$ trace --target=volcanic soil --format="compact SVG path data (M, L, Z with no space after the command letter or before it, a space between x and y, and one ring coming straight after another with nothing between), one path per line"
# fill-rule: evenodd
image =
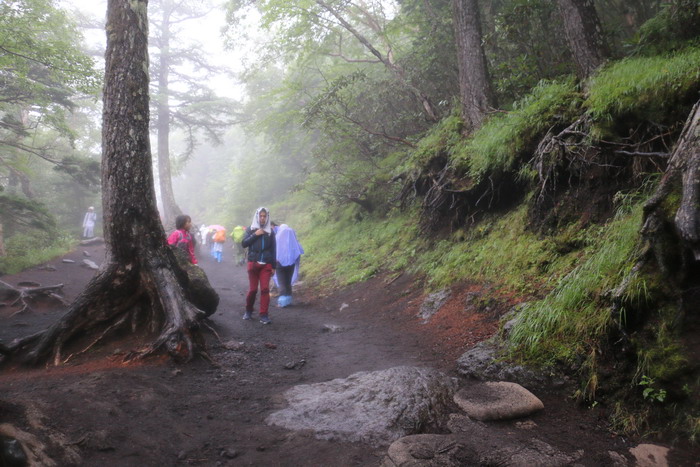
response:
M409 275L380 276L338 291L322 290L304 282L295 289L295 305L285 309L271 307L272 326L241 319L248 278L244 267L234 265L229 255L220 265L200 252L200 262L221 298L219 308L203 328L211 361L200 357L181 365L163 356L129 364L121 363L125 353L138 345L137 337L99 345L62 365L43 368L5 368L0 371L0 422L34 436L57 465L113 466L218 465L295 466L372 466L380 463L387 449L359 443L318 440L310 431L290 431L264 423L269 414L286 406L282 393L293 386L343 378L360 371L380 370L401 365L433 367L458 378L455 360L465 351L496 332L498 318L515 303L511 297L467 307L483 290L470 283L454 289L450 299L427 323L416 315L425 296ZM568 452L583 448L587 452L627 452L636 442L608 431L608 413L604 407L584 408L572 402L570 388L538 391L546 409L531 417L531 435ZM80 264L86 257L100 264L104 255L103 246L83 246L42 266L0 279L15 286L26 281L45 285L63 284L63 297L71 302L96 272ZM57 320L67 308L57 300L40 300L30 303L31 308L17 314L19 307L0 307L0 340L8 345L14 339L39 331ZM700 454L696 448L672 449L670 465L697 465ZM580 465L600 465L598 460L582 459Z

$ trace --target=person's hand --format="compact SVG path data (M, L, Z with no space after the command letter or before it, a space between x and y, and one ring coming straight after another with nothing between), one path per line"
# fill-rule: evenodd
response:
M264 234L265 233L264 229L260 228L255 231L255 235L260 236Z

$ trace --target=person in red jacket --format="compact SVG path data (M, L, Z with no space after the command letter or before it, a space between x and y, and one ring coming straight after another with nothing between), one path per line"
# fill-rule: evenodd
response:
M197 265L197 260L194 253L195 241L190 232L190 228L192 227L192 222L190 216L186 215L180 215L176 217L176 230L171 233L167 240L169 245L175 245L176 247L184 249L188 254L193 265Z

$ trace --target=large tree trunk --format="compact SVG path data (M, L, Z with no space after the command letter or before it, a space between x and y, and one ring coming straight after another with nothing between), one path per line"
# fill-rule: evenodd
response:
M76 340L88 347L112 332L122 330L147 332L152 341L134 354L141 357L164 347L175 358L187 360L192 356L198 341L197 320L204 314L185 299L183 288L187 283L187 277L177 265L173 252L166 245L164 232L156 208L149 138L149 119L147 29L147 0L109 0L107 19L107 41L103 120L103 160L102 164L103 204L106 257L101 269L58 322L44 332L24 339L11 345L12 357L35 363L52 360L56 365L63 361L62 352L69 341Z
M182 213L175 200L172 184L169 143L170 125L169 89L170 43L170 23L169 18L171 11L169 5L163 5L161 29L160 60L158 75L157 118L158 158L158 168L159 182L164 224L168 230L175 228L175 218Z
M603 62L607 54L606 48L603 40L601 24L594 5L594 0L557 0L558 10L564 24L566 39L574 60L578 77L582 79L589 77Z
M482 35L477 0L452 0L454 26L458 63L461 111L465 126L465 133L470 133L480 127L489 110L495 107L496 103L488 71L488 67L482 43Z
M645 205L645 223L643 231L647 236L651 236L657 230L655 226L661 225L665 220L665 215L663 203L680 183L682 194L680 205L676 211L674 220L676 231L683 243L684 248L690 251L695 261L700 261L700 101L698 101L692 110L670 159L667 169L663 176L656 192Z

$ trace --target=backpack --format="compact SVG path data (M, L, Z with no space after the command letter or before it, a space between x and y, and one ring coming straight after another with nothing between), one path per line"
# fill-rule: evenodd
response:
M217 243L224 243L226 238L226 234L224 230L219 230L214 234L213 239L213 241Z

